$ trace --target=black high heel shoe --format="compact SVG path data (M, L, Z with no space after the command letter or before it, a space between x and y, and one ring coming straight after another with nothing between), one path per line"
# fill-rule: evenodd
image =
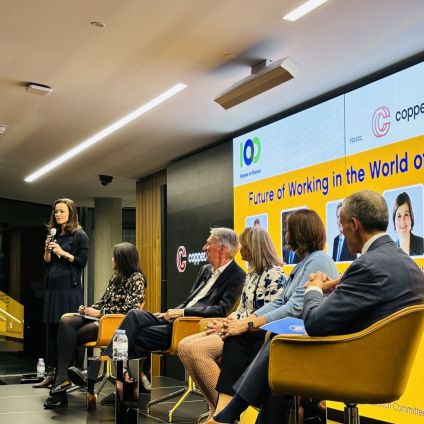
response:
M54 386L50 391L50 396L53 397L57 397L63 394L67 395L66 394L66 390L72 386L72 383L68 380L66 380L61 383L57 385Z
M66 391L72 384L70 381L66 380L60 384L53 387L50 391L50 395L47 399L44 404L44 409L56 409L66 407L68 403Z
M44 405L44 409L56 409L60 408L67 407L68 403L67 397L66 396L66 392L61 395L49 396L45 402Z
M54 380L54 372L49 372L44 379L40 382L33 385L31 386L34 388L47 388L53 384Z

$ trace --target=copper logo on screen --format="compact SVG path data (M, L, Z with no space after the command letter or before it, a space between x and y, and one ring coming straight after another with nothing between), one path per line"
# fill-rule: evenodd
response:
M179 246L177 250L176 259L177 270L181 273L185 271L187 263L187 257L186 248L183 246Z
M390 128L391 123L389 117L390 119L390 110L385 106L381 106L375 110L373 117L372 124L372 128L373 132L376 137L381 137L385 136L388 132Z
M261 143L259 137L254 137L251 139L247 139L244 143L240 143L240 167L247 166L257 163L260 157L261 153Z

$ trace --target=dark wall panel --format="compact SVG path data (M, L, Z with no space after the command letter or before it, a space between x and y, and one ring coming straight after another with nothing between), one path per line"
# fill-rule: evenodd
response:
M189 263L187 257L181 256L181 262L186 264L184 272L179 272L177 268L177 250L181 245L185 248L187 255L200 252L209 234L210 227L221 226L233 227L232 153L231 143L229 142L192 156L172 165L168 168L167 181L167 263L167 298L164 307L173 307L184 300L197 274L201 264Z
M167 235L166 239L167 265L167 276L164 280L166 297L162 300L163 310L174 307L185 300L201 266L205 261L198 261L203 246L209 234L210 227L224 226L233 228L232 145L230 141L184 159L169 166L167 174ZM176 378L184 378L182 368L177 366L176 358L166 358L165 375ZM176 267L178 261L180 270Z

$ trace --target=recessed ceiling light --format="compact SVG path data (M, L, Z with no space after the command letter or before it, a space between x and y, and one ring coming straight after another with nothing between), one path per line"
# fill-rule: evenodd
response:
M89 23L91 24L90 25L94 26L92 27L100 28L104 28L106 26L105 23L104 23L100 21L93 21Z
M0 135L4 134L6 132L7 128L8 127L4 124L0 124Z
M169 89L132 112L92 136L47 164L24 179L25 182L32 182L65 162L103 139L160 104L178 93L187 87L187 85L179 83Z
M297 8L293 10L283 17L284 20L292 21L296 21L296 20L310 12L324 3L328 1L329 0L309 0L307 1Z

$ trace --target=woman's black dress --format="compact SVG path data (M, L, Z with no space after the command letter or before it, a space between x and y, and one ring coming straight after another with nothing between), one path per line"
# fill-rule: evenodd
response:
M88 259L89 242L88 237L82 229L76 231L73 235L60 235L56 236L56 241L64 251L71 253L75 257L72 263L64 258L60 258L52 252L51 255L51 261L48 265L45 276L46 289L44 300L44 306L43 321L47 323L58 323L64 313L71 312L77 312L79 305L83 304L83 296L81 282L82 271L86 264Z

